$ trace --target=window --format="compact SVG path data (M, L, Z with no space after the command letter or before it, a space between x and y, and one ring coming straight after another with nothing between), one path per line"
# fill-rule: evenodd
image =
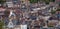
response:
M19 0L13 0L13 2L15 5L18 1Z

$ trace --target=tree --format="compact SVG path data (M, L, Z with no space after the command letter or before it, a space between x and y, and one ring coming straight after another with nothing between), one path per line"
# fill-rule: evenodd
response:
M10 11L9 10L5 10L4 13L6 17L8 17L10 13Z
M50 0L43 0L43 2L46 2L44 3L49 4Z
M55 2L55 0L41 0L43 1L47 4L49 4L51 2Z
M32 3L37 3L41 0L29 0L31 4Z
M0 3L3 7L3 4L7 1L5 0L0 0Z
M5 0L0 0L0 3L5 3L7 1Z
M50 2L55 2L55 0L50 0Z
M55 14L56 11L51 10L51 14Z
M4 23L4 22L0 20L0 29L3 29Z
M29 0L31 4L32 3L37 3L41 1L47 3L45 4L49 4L49 2L55 2L55 0Z
M60 9L55 10L58 11L60 11Z

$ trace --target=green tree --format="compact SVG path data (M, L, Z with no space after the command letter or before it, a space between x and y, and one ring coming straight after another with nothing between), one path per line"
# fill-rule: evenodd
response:
M49 4L50 0L41 0L47 4Z
M50 2L55 2L55 0L50 0Z
M0 20L0 29L3 29L4 23L4 22Z
M0 3L5 3L7 1L5 0L0 0Z
M41 0L47 4L49 4L51 2L55 2L55 0Z
M0 0L0 3L3 7L3 4L7 1L5 0Z
M32 3L36 3L42 1L46 3L47 4L49 4L49 2L55 2L55 0L29 0L31 4Z
M29 0L31 4L32 3L37 3L41 0Z
M52 10L51 9L51 14L55 14L56 11Z
M55 11L53 10L51 10L51 14L55 14L57 10L58 11L60 11L60 9L58 9Z
M8 10L6 10L4 11L5 17L8 17L10 13L10 11Z
M60 8L56 10L56 11L60 11Z

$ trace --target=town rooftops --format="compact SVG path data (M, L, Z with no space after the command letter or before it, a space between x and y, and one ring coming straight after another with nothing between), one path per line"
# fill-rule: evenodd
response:
M0 6L0 15L4 15L4 11L6 10L5 7Z
M0 7L0 11L5 11L6 9L4 7Z

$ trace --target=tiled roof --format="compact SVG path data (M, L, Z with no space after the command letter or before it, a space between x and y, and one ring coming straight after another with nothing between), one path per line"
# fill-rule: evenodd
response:
M0 8L0 11L5 11L7 9L3 8Z
M4 13L0 13L0 15L4 15Z

